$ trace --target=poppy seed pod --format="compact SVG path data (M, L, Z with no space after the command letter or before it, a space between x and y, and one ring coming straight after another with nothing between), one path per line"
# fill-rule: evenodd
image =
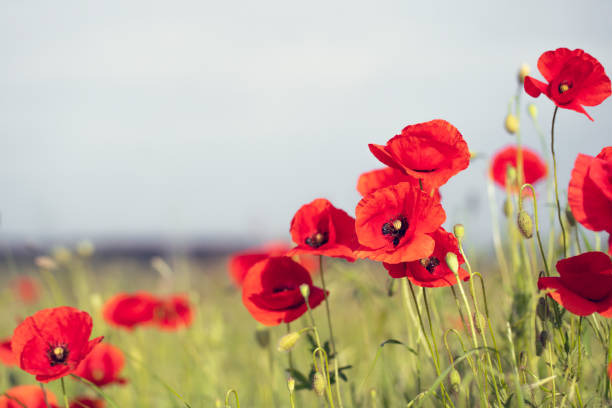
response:
M538 114L538 109L536 105L532 103L530 103L527 108L528 112L530 116L533 120L537 120Z
M290 332L280 338L277 349L282 352L286 352L292 349L299 339L302 333L298 332Z
M449 268L454 274L458 274L459 266L458 259L456 254L452 252L448 252L446 255L446 263Z
M523 84L526 76L528 76L530 73L530 67L528 64L524 63L522 64L521 65L518 74L518 80L520 84Z
M518 212L517 221L518 227L524 237L527 239L531 238L533 235L533 223L532 219L526 211L522 210Z
M512 201L508 199L505 199L503 205L503 211L504 215L508 218L512 216L513 214L514 209Z
M512 114L508 114L505 119L505 128L507 132L511 134L515 134L519 129L519 122L518 118L514 115Z
M326 386L325 381L325 377L318 371L314 373L313 380L313 389L318 396L323 396Z

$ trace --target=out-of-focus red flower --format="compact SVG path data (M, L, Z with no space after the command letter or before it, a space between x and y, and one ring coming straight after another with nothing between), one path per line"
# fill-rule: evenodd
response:
M160 301L150 294L145 292L140 292L133 294L119 293L108 300L103 307L102 311L105 321L110 325L131 329L136 326L148 324L152 322L155 308Z
M0 361L5 365L10 366L17 365L17 361L12 351L11 344L11 338L0 340Z
M19 299L23 302L27 304L31 304L37 302L40 297L40 287L39 283L35 278L28 276L20 276L13 281L13 285L14 291Z
M541 277L538 281L538 289L543 290L548 289L553 291L547 294L571 313L581 316L586 316L596 312L605 317L612 317L612 261L609 256L602 252L588 252L558 261L556 265L560 277Z
M506 188L506 182L507 168L510 166L518 170L517 165L517 147L513 145L504 148L496 153L492 159L489 172L492 179L502 188ZM523 178L524 183L534 184L543 179L547 176L547 167L546 163L536 152L522 146L523 164ZM513 191L517 189L517 186L512 186ZM523 190L527 192L532 190Z
M189 326L191 325L193 318L193 311L187 296L183 295L174 295L164 299L160 299L160 300L155 307L154 312L153 323L161 329L170 331Z
M268 326L278 325L283 322L288 323L294 321L307 311L307 307L299 287L304 283L310 287L309 304L312 309L317 306L325 299L325 294L322 289L313 286L311 276L303 266L288 257L271 257L254 265L246 276L243 285L242 299L246 308L257 321Z
M319 255L343 258L351 262L355 260L353 251L357 246L357 238L355 234L355 220L344 211L336 208L327 199L319 198L301 207L294 216L291 223L290 232L293 240L297 246L288 252L287 256L302 255Z
M100 399L94 399L87 397L80 397L73 399L70 403L69 408L103 408L106 406L104 400Z
M80 363L103 338L89 339L92 329L92 319L88 313L71 307L63 306L54 308L41 310L26 319L16 328L12 337L12 349L21 369L35 376L37 381L48 382L72 373Z
M120 373L125 363L124 355L120 349L108 343L100 343L94 347L90 354L81 362L73 374L83 378L91 382L100 387L115 383L118 384L125 384L126 380L120 377Z
M606 147L595 157L582 154L578 154L574 164L568 189L568 202L575 219L586 228L595 231L605 231L612 234L612 146Z
M543 82L527 76L524 82L524 89L531 97L537 97L543 93L559 107L576 111L585 114L590 120L594 120L585 110L583 106L596 106L603 102L611 93L611 82L601 64L592 56L580 49L570 50L566 48L559 48L553 51L547 51L540 56L537 65L540 72L548 83Z
M384 145L369 144L370 151L383 163L400 171L418 181L420 179L424 185L430 189L434 189L444 184L454 175L468 167L470 156L468 147L459 131L451 123L438 119L427 122L405 127L400 134L392 138Z
M245 276L248 271L254 264L271 256L283 256L291 249L289 245L283 242L272 242L262 247L256 248L233 254L229 261L229 273L237 287L241 286ZM318 261L314 256L303 254L295 259L306 268L309 272L314 273L318 267L317 265Z
M446 215L438 200L427 193L416 188L410 183L399 183L399 184L378 190L362 199L356 207L356 231L361 247L354 253L360 258L365 258L394 264L415 261L429 257L434 250L435 243L430 234L438 229L445 220Z
M24 406L27 408L47 408L45 401L45 393L48 402L51 408L58 408L57 400L54 394L46 389L44 394L41 387L37 385L19 385L10 389L5 392L6 395L0 395L0 408L23 408Z
M612 379L612 361L611 361L608 366L607 371L608 376L611 381Z
M438 287L451 286L457 283L454 273L448 267L445 260L447 252L452 252L456 254L460 265L465 262L458 248L458 244L457 240L453 234L446 231L441 227L430 235L435 241L434 251L429 257L423 258L417 261L394 264L382 263L392 278L402 278L406 277L413 283L418 286L425 287ZM461 280L469 280L469 273L460 267L458 273Z

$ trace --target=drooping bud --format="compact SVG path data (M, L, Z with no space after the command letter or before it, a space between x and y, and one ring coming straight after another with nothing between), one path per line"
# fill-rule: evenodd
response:
M533 120L537 120L538 114L538 109L536 105L532 103L530 103L527 108L529 114Z
M278 351L285 352L291 350L299 339L302 333L298 332L290 332L281 337L278 343L278 348L277 346Z
M308 284L304 283L299 286L300 291L304 299L308 300L310 293L310 287Z
M518 77L519 83L523 84L526 76L528 76L530 72L530 67L528 64L524 63L522 64L521 65L518 73Z
M507 132L511 134L515 134L519 129L520 124L518 118L514 115L510 113L506 116L505 121L505 128Z
M464 236L465 232L465 228L464 228L463 224L455 224L453 228L453 232L456 238L460 241L461 241Z
M512 216L514 208L513 205L512 200L508 199L505 199L503 205L503 212L506 217L509 218Z
M486 328L486 319L484 315L478 311L476 312L475 312L473 317L474 319L474 325L476 330L479 334L483 332Z
M517 221L518 227L524 237L527 239L531 238L533 235L533 222L531 217L526 211L522 210L518 212Z
M458 371L454 368L453 368L451 372L449 377L451 386L451 390L455 393L459 393L460 389L461 379L461 377Z
M575 217L574 217L570 207L568 205L565 210L565 215L569 225L572 227L573 227L577 224L576 223Z
M261 327L256 329L255 334L255 338L259 346L264 349L268 347L270 340L270 332L268 328L266 327Z
M445 257L446 263L448 267L454 274L458 274L459 265L457 256L456 254L452 252L448 252Z
M323 396L326 386L325 377L318 371L314 373L313 380L313 389L318 396Z

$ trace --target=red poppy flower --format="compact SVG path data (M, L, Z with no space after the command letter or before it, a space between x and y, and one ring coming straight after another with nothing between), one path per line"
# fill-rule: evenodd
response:
M87 397L78 397L70 402L69 408L103 408L106 406L104 400L100 399L94 399Z
M470 156L468 147L459 131L447 121L440 119L405 127L400 134L390 139L385 146L373 144L369 145L370 150L382 163L399 170L417 180L421 179L425 185L435 188L439 187L460 171L468 167Z
M457 283L454 273L450 270L446 264L446 253L451 252L456 254L458 259L459 265L463 264L464 260L458 248L458 244L457 240L453 234L446 231L441 227L430 235L435 241L434 251L429 257L423 258L417 261L394 264L382 263L392 278L402 278L406 277L413 283L418 286L425 287L438 287L451 286ZM460 267L458 273L462 280L469 280L469 273Z
M585 111L583 106L595 106L603 102L611 93L611 83L602 66L595 58L580 49L570 50L566 48L560 48L543 53L538 60L538 70L549 83L545 83L528 76L524 80L524 89L531 97L537 97L543 93L559 107L576 111L585 114L590 120L594 119Z
M278 325L283 322L288 323L294 321L307 311L307 307L299 288L303 283L310 286L309 304L312 309L317 306L326 298L323 290L312 285L311 276L305 268L288 257L271 257L254 265L249 271L243 283L242 299L247 309L258 322L268 326Z
M445 220L446 215L438 200L429 194L414 187L409 183L399 183L399 184L378 190L362 199L358 204L356 210L356 231L361 247L354 253L360 258L365 258L394 264L413 261L428 257L432 254L435 244L434 240L429 234L437 230Z
M357 239L355 233L355 220L344 211L336 208L327 199L319 198L301 207L294 216L291 222L290 232L293 240L297 246L288 252L287 256L300 255L319 255L343 258L351 262L355 260L353 252L357 245Z
M512 145L504 148L496 153L492 160L489 172L492 179L502 188L506 188L506 178L508 165L516 169L517 167L517 150L516 146ZM536 152L522 146L523 164L523 179L525 183L534 184L546 177L548 169L545 161ZM518 187L512 186L516 189Z
M9 338L0 341L0 362L8 366L17 365L17 362L12 351L11 344L11 339Z
M612 234L612 146L604 148L596 157L579 154L574 164L568 189L568 201L572 212L576 220L588 229L595 231L604 230Z
M15 329L12 339L12 349L21 369L36 376L36 380L42 382L48 382L72 373L80 363L104 337L88 340L92 330L92 319L88 313L71 307L63 306L54 308L41 310L26 319Z
M608 366L607 371L608 376L611 381L612 379L612 361L611 361Z
M242 252L236 253L229 259L229 270L230 274L237 287L241 286L245 276L248 271L254 264L271 256L284 256L291 248L285 242L275 242L266 245L261 248L256 248ZM318 259L311 255L300 255L296 260L312 273L317 269L317 265Z
M106 322L112 325L131 329L136 326L151 323L152 321L155 308L159 302L155 297L148 293L143 292L133 294L119 293L108 300L103 307L102 313Z
M193 312L189 301L187 297L183 295L175 295L165 299L163 299L158 302L154 310L154 314L153 323L162 329L171 331L190 326L193 319Z
M75 371L74 374L87 380L99 387L115 383L120 384L125 384L126 379L118 377L125 363L124 355L120 349L107 343L100 343L94 347L90 354L81 362Z
M24 406L27 408L47 408L45 401L45 396L51 408L58 408L57 399L53 393L47 390L43 393L41 387L37 385L18 385L6 391L5 394L0 396L0 408L23 408Z
M361 174L358 180L357 189L360 194L364 197L373 192L382 188L397 184L401 182L410 182L418 186L419 186L418 180L406 175L401 171L387 166L386 168L375 170ZM439 201L441 199L439 191L436 187L434 194ZM431 191L432 189L425 185L422 190Z
M538 288L542 290L549 289L554 290L547 295L572 313L581 316L586 316L596 312L605 317L612 317L612 261L609 256L602 252L587 252L579 255L558 261L556 267L560 277L543 277L538 280Z
M17 278L13 281L13 285L14 291L19 299L23 302L27 304L31 304L37 302L40 297L40 287L38 282L35 278L28 276L22 276Z

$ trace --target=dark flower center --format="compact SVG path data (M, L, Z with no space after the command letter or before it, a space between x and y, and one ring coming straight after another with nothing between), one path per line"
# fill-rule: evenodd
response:
M420 264L431 274L435 273L434 272L436 267L440 265L440 262L438 258L432 256L432 257L420 259Z
M49 347L47 351L47 356L49 360L51 367L60 364L64 364L68 358L70 352L66 344L49 344Z
M400 240L405 234L407 230L409 225L406 219L403 215L399 215L382 225L382 234L386 236L392 240L394 246L398 245Z
M329 239L328 233L326 232L320 233L322 232L316 232L316 233L305 239L305 243L308 245L313 248L317 248L327 243Z
M570 90L572 86L568 82L564 81L560 83L558 89L560 94L566 92Z
M295 289L295 287L288 285L284 285L282 286L274 287L272 291L274 293L280 293L282 292L291 291Z

